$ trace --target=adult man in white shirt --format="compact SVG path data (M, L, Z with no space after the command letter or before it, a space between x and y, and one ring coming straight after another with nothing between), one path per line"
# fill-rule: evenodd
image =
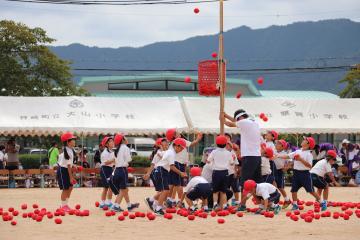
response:
M241 159L242 164L241 173L241 179L240 184L243 189L244 181L251 179L258 183L262 181L261 174L261 134L259 126L254 120L250 119L248 114L242 109L236 110L233 117L225 113L221 116L224 120L225 125L232 127L236 127L240 129L241 139L241 150L240 150L242 158ZM246 210L245 202L246 197L242 195L241 207L237 210L242 211Z

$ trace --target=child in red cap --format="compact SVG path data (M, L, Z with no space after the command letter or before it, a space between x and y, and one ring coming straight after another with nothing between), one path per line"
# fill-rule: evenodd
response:
M234 166L234 161L232 153L225 149L227 142L227 138L223 135L219 135L216 139L217 148L211 152L206 162L211 164L213 171L212 178L213 194L214 210L225 208L227 207L227 199L226 194L228 187L228 170L232 164ZM218 204L219 196L220 192L220 205Z
M282 157L287 160L288 158L293 159L293 175L291 191L293 200L293 205L292 210L298 210L299 208L297 202L298 201L297 194L298 190L302 187L304 187L306 191L315 197L316 201L320 202L320 198L318 194L314 190L314 189L310 173L310 169L312 168L313 155L312 155L311 151L315 146L315 140L311 137L305 137L304 135L301 145L301 149L284 156ZM324 206L325 202L321 202L321 208L325 208Z
M202 201L202 206L206 212L208 209L207 199L211 195L212 191L211 186L205 178L201 176L201 172L202 172L201 168L197 167L194 167L190 169L190 174L192 178L184 189L184 193L178 205L181 208L184 198L191 212L195 211L196 209L193 203L195 201L199 199L203 200Z
M329 176L333 184L337 186L339 185L336 181L333 175L331 166L336 163L336 159L337 155L336 151L332 150L328 150L326 154L326 158L321 160L316 163L314 167L310 170L312 181L314 186L318 189L317 193L320 197L322 195L322 191L324 190L323 195L323 200L324 204L322 206L322 211L325 211L327 207L327 203L329 192L329 187L325 179L324 180L325 174Z

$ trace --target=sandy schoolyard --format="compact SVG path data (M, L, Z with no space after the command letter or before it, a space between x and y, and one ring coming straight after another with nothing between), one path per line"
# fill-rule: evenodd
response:
M59 199L60 191L55 188L50 189L0 189L0 208L3 208L3 212L7 211L10 206L19 211L19 215L13 219L17 221L17 226L13 226L8 222L4 222L0 217L0 240L19 240L23 239L30 240L58 240L99 239L108 240L112 239L141 240L189 239L193 240L200 239L250 239L267 240L271 239L282 240L289 239L294 240L299 239L303 240L318 239L334 240L345 239L355 239L359 236L360 220L354 213L347 221L342 218L337 219L327 218L314 219L312 223L307 223L301 219L296 223L285 216L286 210L273 218L267 218L247 212L244 217L240 218L235 215L226 216L224 224L217 224L218 217L213 217L209 215L207 219L197 218L192 222L186 218L173 214L173 220L168 220L158 215L154 221L150 221L146 218L126 219L120 222L117 218L119 213L111 217L106 217L104 211L96 208L94 203L99 200L101 188L80 188L74 189L70 204L71 208L76 204L80 204L82 209L90 209L90 217L80 217L67 215L62 218L63 222L59 225L55 224L53 219L48 219L45 215L41 223L30 219L22 219L22 213L33 211L32 206L35 203L39 204L39 209L44 208L54 212L59 205ZM330 201L353 202L360 202L360 188L331 188ZM153 193L153 188L130 188L130 197L141 204L138 211L145 212L149 211L146 206L143 199ZM314 200L302 190L298 193L302 200ZM335 208L329 207L330 212L342 212L340 207ZM28 210L22 210L20 206L25 202L28 206ZM314 208L305 206L305 211ZM249 203L247 207L254 207Z

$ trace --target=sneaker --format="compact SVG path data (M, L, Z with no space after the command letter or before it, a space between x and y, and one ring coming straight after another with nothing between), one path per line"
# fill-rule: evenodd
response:
M115 205L110 209L116 212L123 212L124 210L119 206L120 207L116 207Z
M216 203L213 207L214 211L216 211L220 209L220 206L217 204Z
M173 206L173 202L170 200L168 198L165 202L165 206L168 208L172 208Z
M107 208L111 208L113 205L114 204L110 202L109 204L104 204L107 206L109 207Z
M102 209L105 205L106 204L100 204L99 207L100 208Z
M277 204L274 208L274 210L273 210L275 215L276 215L281 211L281 207L278 205Z
M322 201L320 205L321 207L321 211L326 211L327 209L327 204L324 200L323 203Z
M67 205L65 205L60 208L66 212L70 212L71 208Z
M284 203L282 207L282 209L286 209L291 203L291 202L289 199L288 201L284 201Z
M229 205L225 205L227 206L223 207L223 210L228 210L229 209Z
M256 215L257 213L257 215L262 213L264 210L264 209L259 208L255 213Z
M155 209L154 213L157 215L164 215L165 214L163 210L164 209L161 209L157 211Z
M296 203L292 205L292 210L291 208L292 211L297 210L299 210L299 208L297 204Z
M131 206L127 208L129 212L130 211L134 209L137 208L138 208L140 204L138 203L133 203L135 204L131 204Z
M245 205L241 205L237 210L238 211L242 211L243 212L247 210Z
M145 198L145 202L146 204L150 209L150 210L154 211L153 207L153 203L155 203L149 199L151 198L146 197L148 198Z

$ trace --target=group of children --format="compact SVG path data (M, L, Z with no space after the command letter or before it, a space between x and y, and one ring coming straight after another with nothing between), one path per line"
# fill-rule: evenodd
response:
M188 163L188 155L187 148L196 145L201 139L203 134L199 134L194 142L187 141L176 129L169 129L166 133L166 137L157 139L154 150L151 156L151 166L143 178L146 180L151 179L155 187L156 194L144 200L151 210L160 215L164 214L164 208L184 207L185 201L191 211L195 211L197 206L195 202L201 199L201 206L205 211L225 209L229 208L229 200L233 197L232 205L238 206L238 211L246 210L246 201L252 196L255 203L259 204L259 213L266 210L271 210L277 213L282 209L279 205L280 195L284 197L284 209L292 203L292 210L298 209L297 200L297 192L302 187L316 199L321 205L322 210L326 210L329 189L324 177L328 173L332 182L337 184L331 172L331 165L335 163L337 155L335 151L331 150L327 151L326 157L312 166L313 158L311 152L315 145L314 139L310 137L305 137L301 144L301 149L289 153L287 141L278 138L278 133L274 131L267 132L261 145L261 168L262 182L256 182L251 179L245 181L241 189L239 182L241 175L241 153L237 144L231 142L231 135L220 135L216 137L216 148L209 153L202 168L193 166L190 170L191 180L185 185L184 179L187 178L186 167ZM127 211L139 207L139 203L131 203L129 197L127 168L131 159L130 150L127 146L127 141L124 135L117 134L113 137L105 137L101 144L106 147L101 154L101 169L100 173L103 186L101 197L100 208L108 207L117 212L123 211L120 205L124 197L127 204ZM60 137L65 146L63 152L59 157L57 175L61 193L62 208L69 212L68 201L72 190L72 186L75 182L72 171L75 141L76 137L71 133L65 133ZM289 168L293 168L293 173L291 190L293 202L291 202L285 191L284 174ZM112 194L116 195L115 203L112 203ZM240 190L242 190L242 198L240 199ZM317 192L313 189L318 188Z

